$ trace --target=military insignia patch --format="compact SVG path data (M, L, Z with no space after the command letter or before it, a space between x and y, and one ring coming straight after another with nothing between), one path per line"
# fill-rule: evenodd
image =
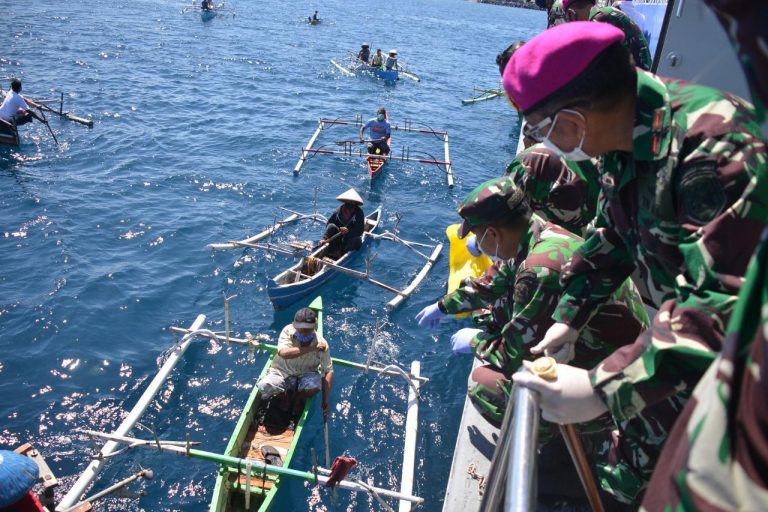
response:
M687 165L681 169L677 189L683 216L698 225L703 225L713 220L725 209L727 200L725 192L719 180L716 170L716 162L711 160L705 160Z
M536 273L531 270L524 270L517 275L513 294L514 303L520 306L524 306L530 302L537 287L538 282Z

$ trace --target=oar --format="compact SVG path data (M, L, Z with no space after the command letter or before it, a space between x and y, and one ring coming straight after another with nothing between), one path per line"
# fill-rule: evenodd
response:
M363 280L387 290L398 295L407 296L403 292L382 282L369 277L368 274L341 266L324 259L320 259L321 263L341 272Z
M325 452L325 461L326 467L330 469L330 455L329 438L328 419L328 415L327 411L323 411L324 417L324 430Z
M91 127L93 126L93 120L81 118L68 113L69 112L60 112L44 104L40 104L42 109L55 114L68 120Z
M401 376L401 374L386 367L382 367L375 365L368 365L334 357L330 358L334 365L353 368L365 371L370 371L384 375L397 376ZM257 340L231 337L228 337L210 332L210 336L214 337L217 341L226 342L242 345L254 346L259 349L267 350L271 352L278 352L278 346L260 342ZM178 333L187 334L191 332L189 329L172 326L170 330ZM418 377L419 382L426 383L430 379L423 377Z
M38 109L44 122L58 147L60 145L46 118L40 105L38 105Z

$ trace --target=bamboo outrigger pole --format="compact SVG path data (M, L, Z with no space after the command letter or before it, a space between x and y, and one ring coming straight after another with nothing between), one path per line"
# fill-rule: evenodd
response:
M155 440L145 440L122 435L112 434L89 430L80 431L87 435L108 440L112 443L123 443L131 446L157 450L225 465L245 475L246 466L269 473L325 484L330 479L326 476L307 471L303 471L267 464L260 460L234 457L197 449L186 446L179 446L178 443L171 444ZM424 502L423 498L386 489L373 487L372 489L376 494L420 504ZM356 482L348 480L342 480L337 483L339 488L355 492L371 492L368 488Z

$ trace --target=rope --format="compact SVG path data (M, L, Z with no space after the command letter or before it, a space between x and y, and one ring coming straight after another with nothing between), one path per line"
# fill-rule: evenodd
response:
M365 483L358 479L350 479L351 481L356 483L362 487L366 489L369 494L376 499L380 506L389 512L394 512L394 509L387 504L379 495L373 487L366 483Z
M474 463L470 463L467 469L467 473L469 474L471 478L478 481L478 493L481 497L484 493L485 487L485 476L481 475L476 472L476 466Z

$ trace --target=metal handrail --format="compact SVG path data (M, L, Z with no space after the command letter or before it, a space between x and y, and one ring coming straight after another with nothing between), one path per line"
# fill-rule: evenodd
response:
M532 511L536 509L539 418L539 394L531 389L515 384L507 404L495 453L492 460L487 483L480 509L482 512L513 511Z

